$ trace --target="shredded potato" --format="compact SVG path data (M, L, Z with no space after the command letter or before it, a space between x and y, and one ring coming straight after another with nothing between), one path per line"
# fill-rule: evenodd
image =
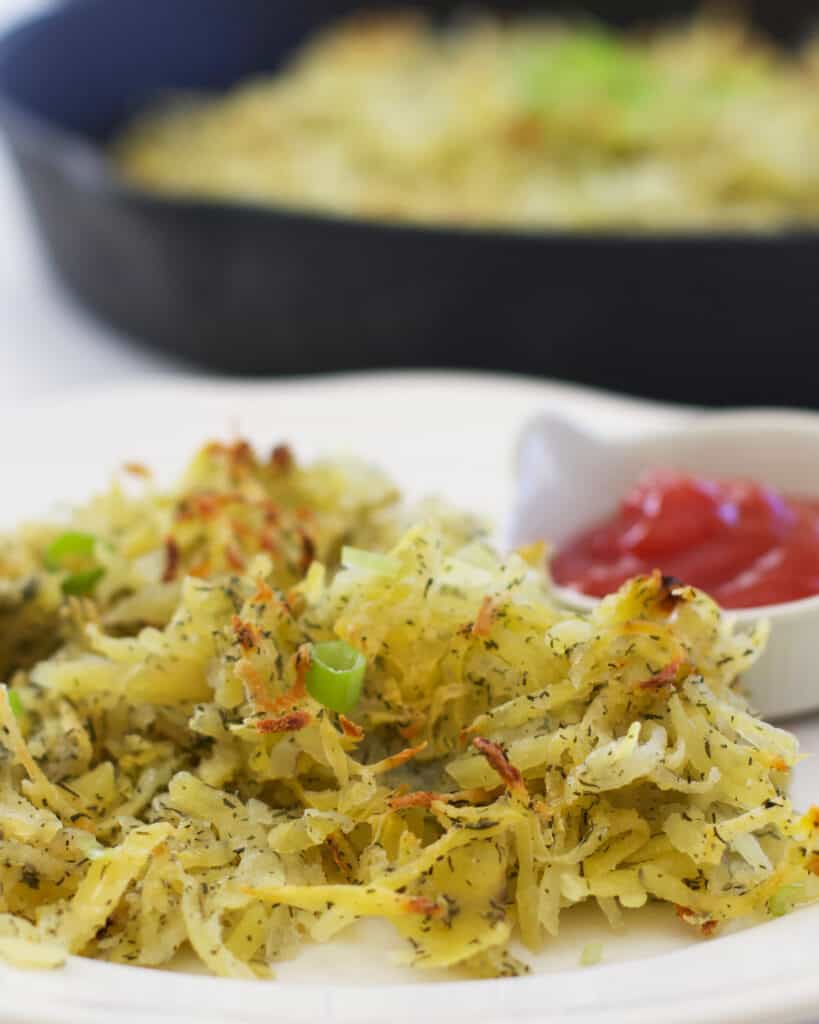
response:
M459 18L444 29L408 12L353 18L312 39L277 75L241 82L223 96L175 97L136 118L115 142L111 154L125 179L157 192L307 208L392 221L501 226L517 229L768 230L819 220L819 47L809 40L800 54L780 50L736 19L704 15L687 23L667 23L649 31L623 33L596 23L528 17L515 19Z
M406 963L485 977L521 974L527 965L508 951L513 938L532 951L557 934L563 914L576 904L595 900L610 922L653 899L671 904L680 920L705 936L729 921L777 916L819 896L819 811L798 815L787 800L788 774L800 756L794 737L752 715L736 684L765 644L765 629L741 635L705 595L656 574L630 582L584 617L554 605L543 573L517 553L501 560L465 518L430 516L394 537L406 515L389 507L396 492L381 476L356 466L325 463L300 469L289 454L265 463L243 445L206 447L176 491L110 492L75 513L71 529L94 530L94 554L106 570L88 596L64 595L65 570L46 564L55 526L24 527L2 542L3 583L24 597L0 627L7 685L0 685L0 956L19 966L56 967L70 954L151 966L167 963L187 944L216 975L260 978L305 939L326 943L363 916L386 918L407 941ZM312 645L339 639L366 656L367 669L360 701L346 714L331 712L309 694ZM17 643L18 616L43 625L25 650ZM352 541L371 548L346 552L339 566L340 547Z

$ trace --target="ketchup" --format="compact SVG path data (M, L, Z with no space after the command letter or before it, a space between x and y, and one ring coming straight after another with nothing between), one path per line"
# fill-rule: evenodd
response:
M615 591L628 578L658 569L709 593L722 607L738 609L781 603L819 594L819 502L784 496L769 487L744 479L707 479L659 469L644 476L623 499L614 515L581 532L558 550L550 565L555 582L596 597Z

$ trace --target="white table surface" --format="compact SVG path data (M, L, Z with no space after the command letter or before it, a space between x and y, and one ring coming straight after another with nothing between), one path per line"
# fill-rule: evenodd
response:
M175 372L171 361L134 345L85 313L63 289L50 270L39 245L5 148L0 146L0 406L31 398L94 388L104 383L131 381L143 375ZM21 15L46 5L40 0L0 0L0 31Z

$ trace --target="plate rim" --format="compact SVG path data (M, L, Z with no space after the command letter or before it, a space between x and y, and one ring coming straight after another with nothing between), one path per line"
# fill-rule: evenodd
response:
M695 1019L703 1022L806 1020L819 1005L819 974L813 970L804 948L811 946L818 906L740 933L651 958L655 963L672 958L677 966L691 965L695 972L708 962L733 957L733 948L771 947L774 933L782 935L781 947L796 945L798 966L774 980L760 972L753 983L698 997L690 989L676 1005L668 1006L672 991L641 1005L597 1007L563 1005L550 1011L537 997L554 995L554 972L516 980L424 982L365 986L325 985L318 993L318 1005L329 1022L379 1020L375 996L411 1006L414 1014L427 1016L431 1022L465 1020L479 1012L487 1024L516 1021L525 1024L560 1018L576 1024L672 1022ZM674 420L686 409L552 381L513 375L446 371L372 372L258 381L166 375L140 377L137 381L69 396L45 396L29 401L11 403L0 410L0 424L24 430L21 420L53 419L81 401L87 417L103 406L128 410L161 400L230 402L239 399L254 403L286 394L296 401L304 391L318 389L345 397L351 388L412 389L445 394L449 388L463 389L473 399L530 400L534 403L580 404L587 412L600 411L657 424ZM149 1010L154 1020L165 1024L166 1012L153 1016L156 1006L128 1005L128 994L164 986L171 990L198 987L199 1004L167 1016L167 1024L211 1023L202 1013L210 991L246 991L247 1005L232 1018L254 1024L270 1015L271 997L275 992L276 1018L288 1024L304 1020L306 995L316 996L316 986L290 981L254 999L269 983L240 982L107 964L73 957L65 971L37 976L0 966L6 997L0 1020L37 1022L55 1019L53 1002L42 1008L30 999L32 987L51 1000L51 991L63 992L62 1019L66 1024L94 1024L115 1014L118 1021L137 1024ZM646 957L596 967L558 971L562 985L578 992L620 988L623 977L639 974ZM126 1002L100 1002L102 987ZM90 1002L76 989L87 983L97 992ZM705 999L696 1017L691 1017L692 998ZM764 929L767 939L747 939ZM356 1016L366 1001L368 1017ZM509 437L508 448L511 459L515 438ZM32 977L39 977L42 984L31 986ZM662 975L674 976L674 966Z

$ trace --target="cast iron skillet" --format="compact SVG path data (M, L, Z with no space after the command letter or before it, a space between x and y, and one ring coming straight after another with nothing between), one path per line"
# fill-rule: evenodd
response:
M66 284L92 309L135 337L223 371L289 373L375 367L447 365L545 374L662 398L710 403L819 404L815 347L819 323L819 234L811 230L768 237L671 235L659 238L406 227L230 204L160 199L121 185L104 159L99 145L136 109L167 87L220 89L251 73L273 69L309 32L362 4L332 0L73 0L13 29L0 44L0 117L49 255ZM812 2L772 0L753 14L786 40L805 29ZM602 0L580 6L621 22L691 6L657 0ZM455 5L442 0L419 5L444 13Z

